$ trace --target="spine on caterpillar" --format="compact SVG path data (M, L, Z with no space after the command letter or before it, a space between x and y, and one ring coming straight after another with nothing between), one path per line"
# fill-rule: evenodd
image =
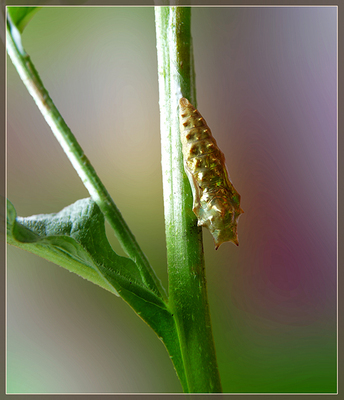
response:
M213 237L216 250L223 242L230 241L239 246L237 231L238 218L243 212L240 206L240 196L231 182L226 168L224 155L218 147L216 142L205 120L186 98L181 98L179 103L180 107L180 128L184 162L184 169L189 179L193 195L193 211L197 217L199 226L203 226L208 228Z

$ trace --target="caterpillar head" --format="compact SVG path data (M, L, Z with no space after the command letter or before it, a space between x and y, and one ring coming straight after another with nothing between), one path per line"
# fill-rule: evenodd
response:
M238 217L244 212L240 207L236 208L229 204L226 198L216 198L209 202L202 208L198 210L199 219L198 220L198 224L208 228L213 237L216 251L220 246L221 244L228 241L233 243L238 246L239 244L237 231Z

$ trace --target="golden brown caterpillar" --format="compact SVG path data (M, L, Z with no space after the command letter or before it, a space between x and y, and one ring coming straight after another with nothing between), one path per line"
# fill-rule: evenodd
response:
M244 212L240 207L240 195L235 189L231 182L226 168L224 155L218 147L206 122L201 115L186 98L181 98L179 102L180 108L180 128L185 171L189 179L193 195L193 211L198 219L198 225L207 227L213 237L216 250L223 242L230 241L238 245L237 227L238 217Z

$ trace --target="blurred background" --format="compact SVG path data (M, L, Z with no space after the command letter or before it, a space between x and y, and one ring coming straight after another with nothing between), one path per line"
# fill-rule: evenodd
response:
M204 240L209 299L218 360L224 392L245 393L320 393L336 391L337 113L337 8L330 7L192 7L192 17L198 108L206 120L224 154L231 179L242 198L243 213L239 222L239 248L227 242L215 251L210 233L204 229ZM37 13L24 31L23 43L52 98L118 206L163 283L167 288L160 151L157 66L155 40L154 11L152 7L46 7ZM58 266L9 245L7 256L7 393L133 393L180 392L181 388L165 348L150 328L119 298ZM56 212L88 194L51 132L8 58L7 69L7 134L8 196L20 216ZM109 240L115 251L124 254L109 229Z

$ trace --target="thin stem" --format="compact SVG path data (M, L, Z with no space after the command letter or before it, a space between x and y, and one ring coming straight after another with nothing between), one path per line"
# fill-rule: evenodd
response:
M164 288L155 273L115 204L110 195L97 175L93 167L74 136L57 109L44 86L31 60L22 47L20 34L15 26L8 21L7 24L7 51L25 86L33 98L56 138L62 147L92 198L97 204L113 229L122 247L131 259L133 259L140 269L142 275L148 287L166 300L167 297Z
M155 7L158 60L159 86L161 122L161 137L165 218L169 281L169 305L175 317L188 387L183 390L196 393L222 392L216 358L208 305L201 228L197 227L197 220L192 211L192 196L189 183L184 172L179 128L178 105L180 97L186 97L195 104L195 77L193 66L192 42L190 29L191 11L189 7Z

